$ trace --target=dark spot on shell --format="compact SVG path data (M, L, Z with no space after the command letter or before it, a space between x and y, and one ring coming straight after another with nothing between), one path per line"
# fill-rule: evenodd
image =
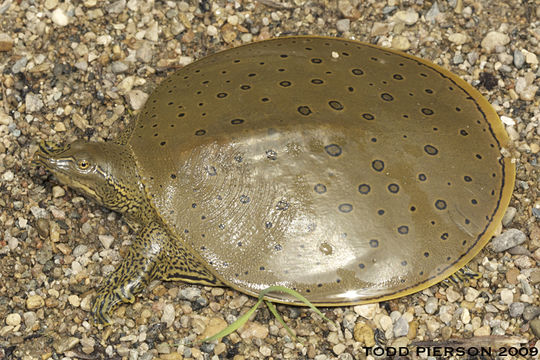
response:
M369 193L371 189L370 185L366 184L361 184L360 186L359 184L358 190L361 194L365 194L364 195Z
M274 150L271 149L266 151L266 157L271 160L276 160L277 158L277 154L275 150Z
M185 116L185 113L180 113L176 116L180 118Z
M399 185L394 183L393 183L389 185L388 184L388 189L391 193L395 193L394 194L399 192Z
M285 54L281 54L280 57L282 58L286 58L289 56Z
M375 119L374 115L373 115L369 113L365 113L361 115L363 116L362 117L366 120L373 120Z
M477 205L478 203L478 201L476 199L472 199L471 202L473 205Z
M244 204L248 204L250 201L250 197L246 195L241 195L240 198L240 202Z
M178 177L174 174L172 174L170 175L171 179L175 179Z
M196 203L192 203L191 207L192 205L192 208L196 208L197 206L197 204Z
M238 241L237 244L238 247L240 247L244 244L240 241Z
M434 111L432 109L426 108L422 108L421 111L423 114L429 116L434 114Z
M343 110L344 107L340 102L333 100L329 102L329 106L335 110Z
M359 69L360 68L355 68L354 70L353 68L351 72L355 75L362 75L364 74L363 70Z
M352 211L353 207L351 204L345 203L344 204L340 204L338 207L338 210L343 213L348 213Z
M298 108L298 112L303 115L306 116L310 115L312 113L311 109L307 106L299 106Z
M327 189L327 187L323 184L319 184L321 183L314 185L314 191L319 194L323 194L326 193Z
M384 169L384 162L381 160L374 160L372 163L372 167L375 171L380 172Z
M342 150L340 146L335 144L332 144L325 146L325 148L324 148L327 154L331 156L336 157L340 156L342 154Z
M266 98L261 98L262 103L263 102L267 102L271 100L270 99L265 97Z
M482 159L482 156L480 154L476 154L475 157L478 159Z
M219 98L224 98L229 94L222 92L220 93L218 93L217 96Z
M370 247L375 248L377 248L379 245L379 241L375 239L373 239L369 241L369 243Z
M291 82L289 81L282 81L278 84L283 87L287 87L291 86Z
M407 266L407 260L406 262L405 260L401 262L402 267L403 266Z
M433 156L438 154L438 149L435 147L431 145L425 145L424 148L425 152L429 155L431 155Z
M319 79L312 79L311 82L312 83L317 85L322 84L323 84L323 80Z
M460 112L462 109L458 107L457 107L454 109L458 112Z
M394 98L391 94L387 93L383 93L382 95L381 93L381 98L385 101L393 101L394 99Z
M265 228L268 229L272 228L273 226L272 222L266 222L265 224Z
M447 205L446 201L440 199L435 202L435 207L439 210L445 210L447 207Z
M471 182L472 180L473 179L469 176L464 176L464 180L467 182Z
M448 233L444 233L441 235L441 239L443 240L447 240L449 236L449 235Z
M278 244L277 243L274 247L274 250L279 251L283 250L282 249L282 245Z
M364 269L365 268L365 264L361 263L358 265L360 269Z
M263 267L262 265L259 269L259 270L264 271L265 269L264 265Z
M409 230L408 226L404 225L400 226L399 226L397 230L398 230L398 233L403 235L408 234Z
M429 89L425 89L425 92L428 94L433 94L433 90L428 88Z
M279 200L276 206L276 209L282 211L287 210L289 207L289 203L283 200Z
M376 141L377 143L377 138L373 137L372 139L371 137L371 141L375 143Z
M218 225L219 229L223 230L224 228L225 230L225 225L224 224L220 224Z
M403 76L399 74L394 74L393 77L395 80L403 80Z
M202 136L206 134L206 130L202 129L200 129L196 131L195 134L197 136Z
M311 62L315 64L319 64L322 63L322 59L318 58L313 58L312 57Z
M167 142L163 141L159 144L162 146L166 145L166 143Z
M429 257L429 252L424 252L424 257Z
M462 129L461 131L460 129L460 134L463 136L467 136L468 134L468 132L467 131Z
M251 86L249 85L242 85L239 87L243 90L247 90L251 89Z
M385 211L381 209L380 209L377 211L378 215L384 215Z
M242 119L233 119L232 121L231 119L231 124L236 125L244 123L244 120Z
M424 174L422 173L418 175L418 179L421 181L425 181L427 180L427 176Z

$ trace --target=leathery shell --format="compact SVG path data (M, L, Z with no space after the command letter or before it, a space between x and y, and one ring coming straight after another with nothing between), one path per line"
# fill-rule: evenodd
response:
M489 240L507 208L514 182L514 165L499 152L507 143L507 135L494 110L476 90L454 74L427 61L406 54L368 44L334 38L290 37L254 43L214 54L181 69L163 81L149 99L139 117L130 144L153 204L171 229L203 257L218 276L235 289L251 294L276 283L297 290L315 304L338 305L378 301L413 293L444 279L469 261ZM295 302L282 293L269 297L280 302Z

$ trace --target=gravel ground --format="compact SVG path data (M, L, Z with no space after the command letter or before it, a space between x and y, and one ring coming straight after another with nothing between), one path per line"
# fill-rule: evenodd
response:
M540 268L540 234L539 165L540 147L539 72L540 10L533 0L440 0L332 1L288 0L282 4L271 0L196 2L125 0L113 1L5 0L0 3L0 230L0 359L100 358L153 359L373 359L362 347L383 343L389 346L406 346L421 341L443 342L455 337L469 344L480 336L506 335L506 343L540 348ZM470 266L483 275L469 285L437 285L414 295L374 305L321 309L340 326L335 327L305 309L277 306L302 343L293 342L267 309L260 310L246 327L219 342L193 346L184 344L220 329L254 304L254 300L229 289L190 286L180 283L155 283L131 306L122 306L115 313L115 325L105 328L93 326L88 313L96 286L118 262L133 235L119 216L48 180L48 175L28 166L39 140L68 141L83 137L95 141L114 138L141 105L157 83L174 70L217 50L286 34L309 34L339 36L389 46L430 60L454 71L482 92L502 117L514 146L510 151L517 161L517 180L513 197L498 238L474 259ZM488 336L486 345L496 340Z

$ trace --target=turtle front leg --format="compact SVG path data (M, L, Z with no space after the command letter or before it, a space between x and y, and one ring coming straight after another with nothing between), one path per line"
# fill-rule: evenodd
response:
M180 242L175 240L163 225L157 222L153 221L141 229L136 238L122 262L106 280L104 284L98 291L92 309L92 313L97 323L110 324L110 312L121 303L134 303L135 295L143 291L150 282L155 279L166 280L181 280L208 285L221 285L220 281L198 260L194 254L183 247Z

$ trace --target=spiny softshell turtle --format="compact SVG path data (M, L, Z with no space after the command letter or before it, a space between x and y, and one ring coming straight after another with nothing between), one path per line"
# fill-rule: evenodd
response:
M464 265L489 241L508 205L514 181L514 165L500 154L508 140L502 124L488 102L470 85L450 72L427 61L403 53L360 42L333 38L289 37L254 43L214 54L181 69L163 81L152 94L133 125L113 143L89 143L78 141L66 147L44 142L34 158L65 183L121 214L138 233L124 260L99 291L93 310L98 321L107 322L109 312L119 302L131 302L151 279L178 280L209 285L227 285L253 296L270 285L280 285L297 290L315 304L329 306L375 302L407 295L443 280ZM267 297L278 302L296 303L296 299L277 292Z

